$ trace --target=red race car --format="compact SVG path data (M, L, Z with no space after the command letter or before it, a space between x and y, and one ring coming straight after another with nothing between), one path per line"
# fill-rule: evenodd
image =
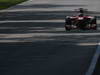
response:
M97 28L97 26L96 17L92 16L88 16L84 14L85 10L86 9L81 8L77 9L79 10L79 15L77 16L67 16L65 20L65 28L66 30L77 29L83 29L81 30L91 29L96 30Z

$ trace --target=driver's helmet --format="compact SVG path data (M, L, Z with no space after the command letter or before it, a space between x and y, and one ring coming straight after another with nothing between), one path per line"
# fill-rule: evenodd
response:
M83 8L79 8L79 12L82 13L84 13L84 9Z

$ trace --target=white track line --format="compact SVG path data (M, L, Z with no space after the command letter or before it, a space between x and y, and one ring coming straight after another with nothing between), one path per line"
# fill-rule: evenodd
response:
M98 36L96 35L100 36L100 33L51 33L53 32L49 33L41 33L37 32L39 33L29 33L17 34L0 34L0 38L2 35L2 37L7 36L5 37L10 36L20 36L18 37L24 36L28 36L32 37L39 36L49 36L47 37L51 36L49 37L56 36Z
M100 55L100 43L99 41L98 46L96 52L93 57L92 61L88 70L86 73L86 75L93 75L93 73L95 69L97 61Z
M64 18L63 20L10 20L0 21L0 23L11 23L24 22L39 22L37 23L41 22L45 22L43 23L47 22L45 23L50 22L59 22L57 23L61 22L65 22Z
M23 22L27 23L25 22L34 22L32 23L37 22L39 23L40 22L46 23L51 22L51 23L54 22L52 23L56 22L60 23L58 22L63 22L64 24L65 20L66 19L61 19L57 20L53 19L54 20L8 20L0 21L0 23L14 23ZM100 20L97 20L98 25L100 22Z

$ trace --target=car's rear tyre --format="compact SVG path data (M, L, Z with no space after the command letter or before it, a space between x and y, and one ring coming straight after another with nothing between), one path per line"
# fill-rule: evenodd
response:
M70 31L71 29L71 25L72 23L70 18L68 17L66 18L65 19L65 29L66 31Z
M97 21L96 17L92 20L91 25L91 29L96 30L97 30Z
M72 30L71 29L70 27L65 26L65 30L68 31Z

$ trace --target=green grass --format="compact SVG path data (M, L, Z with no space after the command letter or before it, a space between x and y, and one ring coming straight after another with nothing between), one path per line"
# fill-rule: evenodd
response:
M0 9L4 9L15 5L22 2L26 1L28 0L0 0Z

